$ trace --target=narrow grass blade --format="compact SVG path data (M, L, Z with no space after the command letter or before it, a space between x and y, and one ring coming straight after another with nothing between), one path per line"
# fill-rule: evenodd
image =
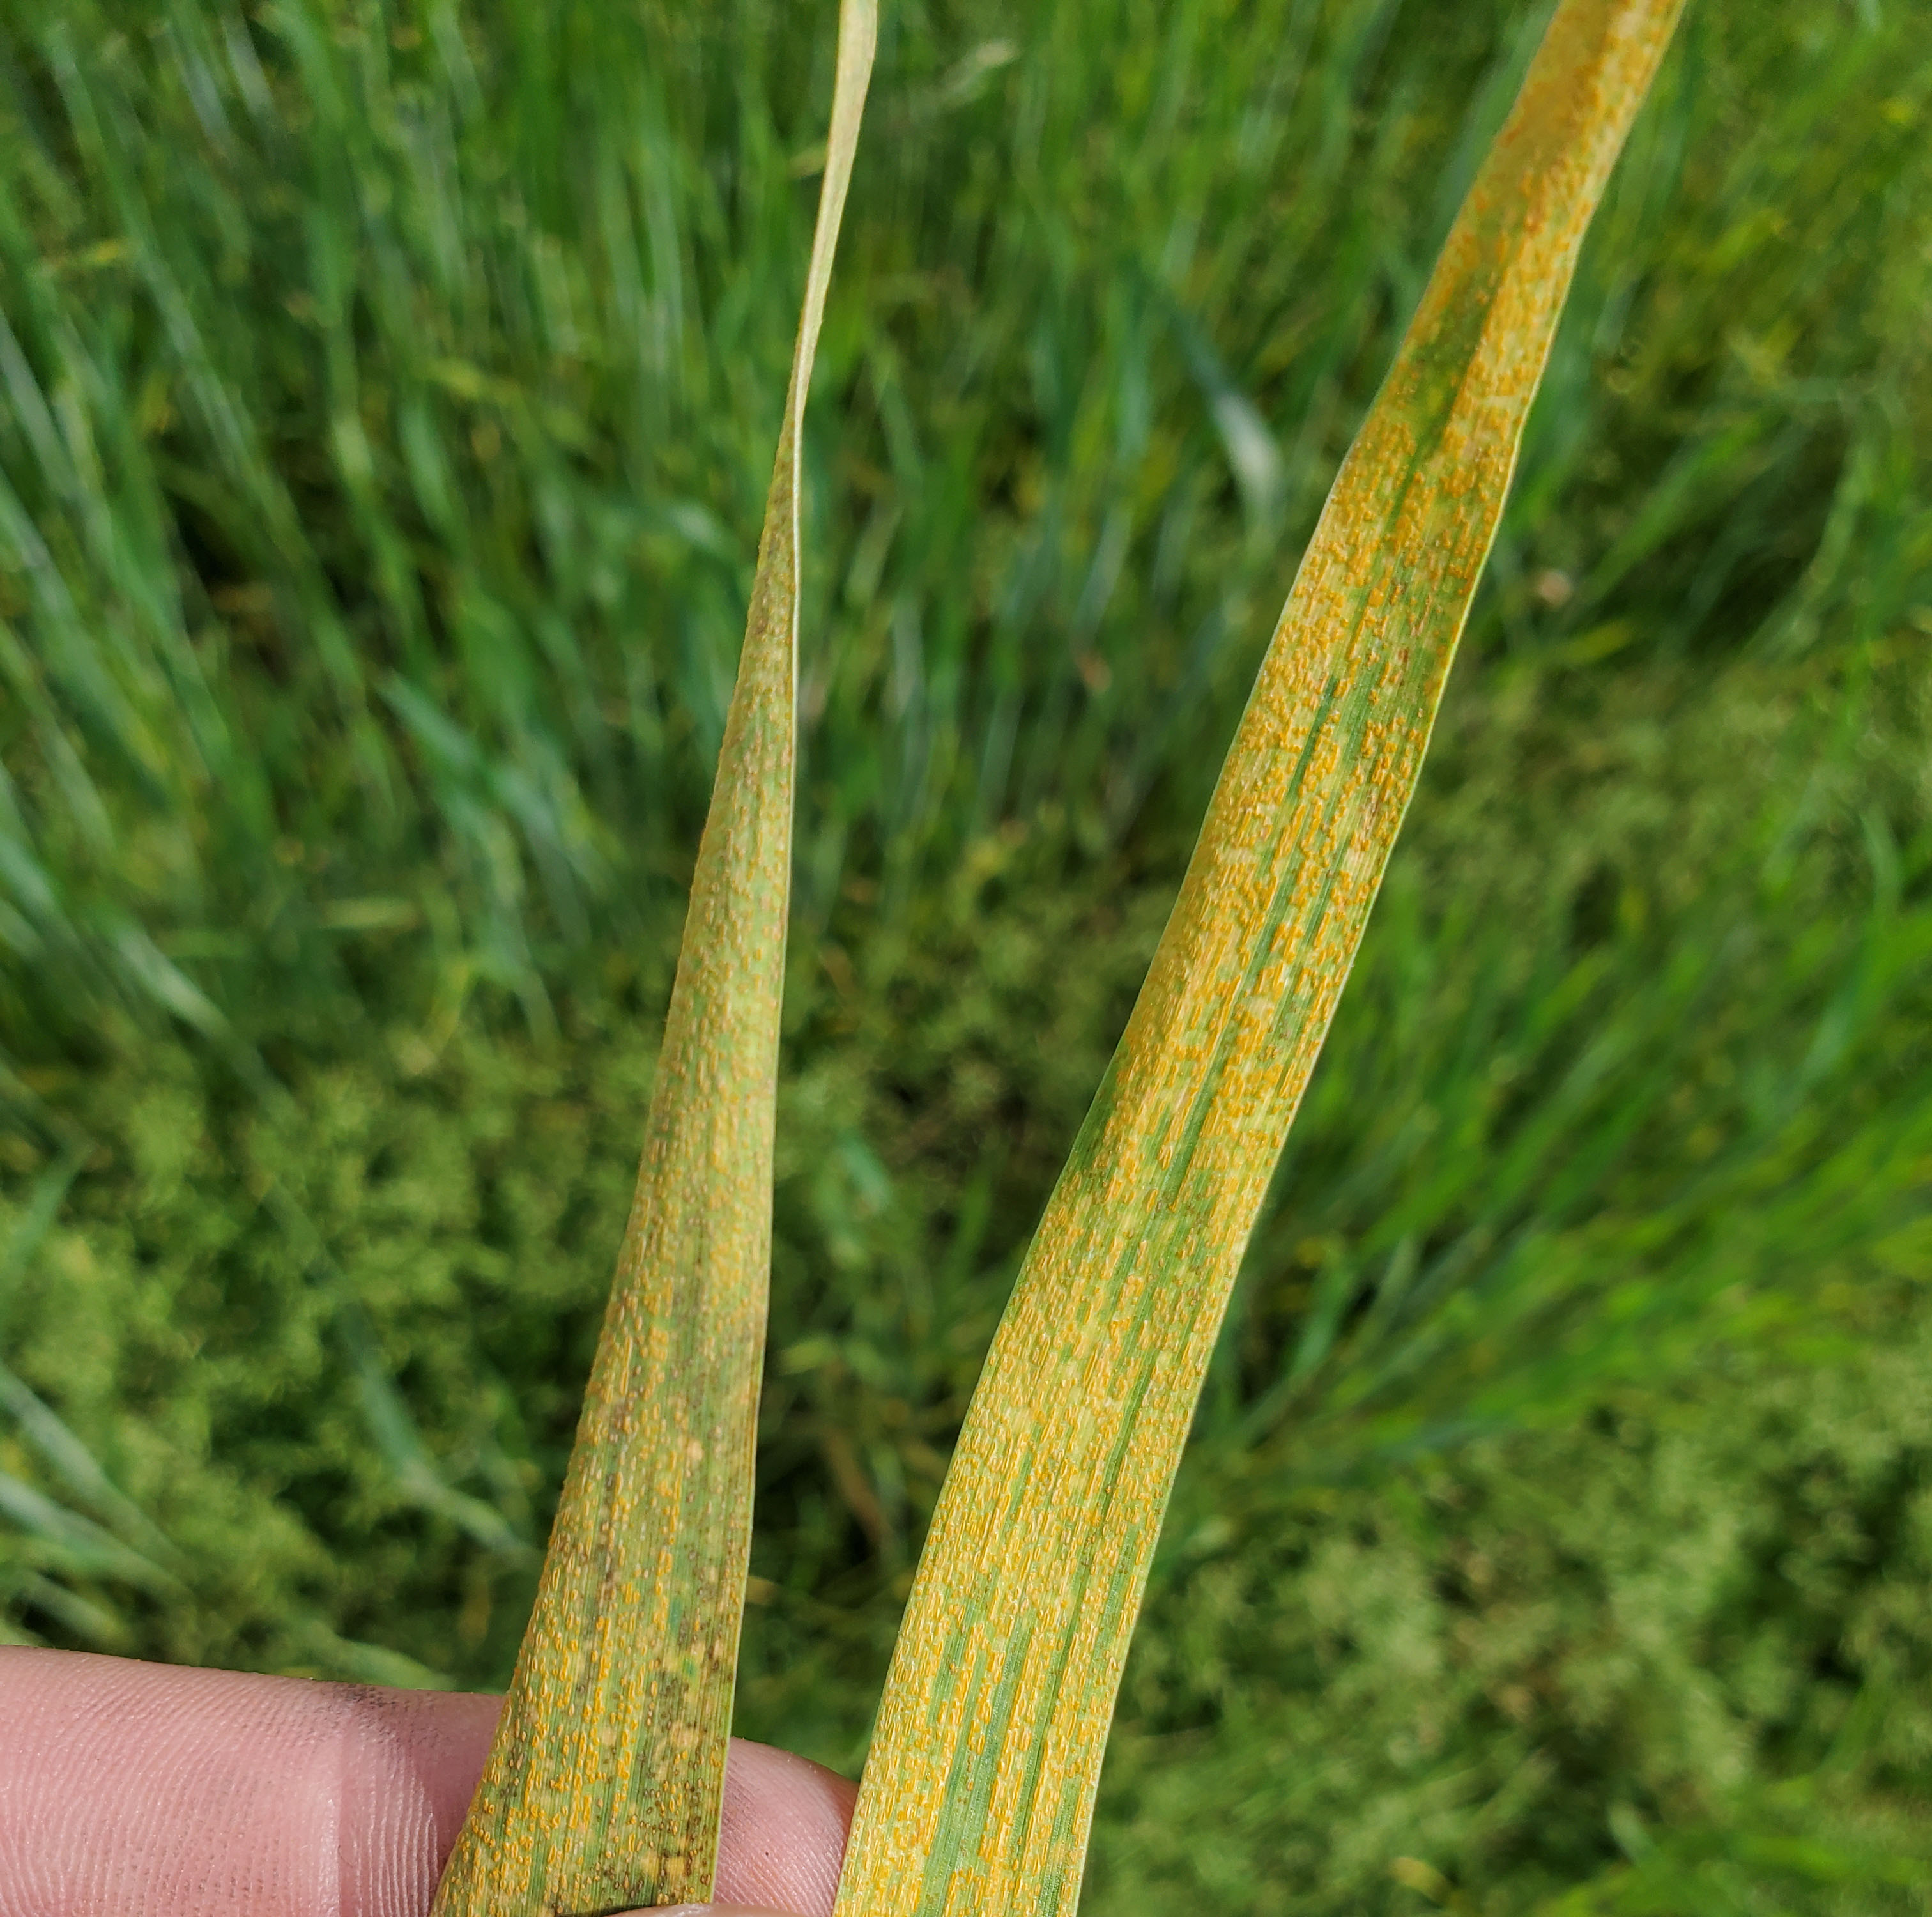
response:
M82 1442L37 1394L4 1364L0 1364L0 1410L14 1418L24 1439L40 1454L56 1476L124 1538L137 1541L140 1549L160 1564L178 1564L179 1553L136 1504L117 1488Z
M877 31L873 0L845 0L841 10L836 88L816 234L741 661L697 866L631 1218L536 1604L484 1774L436 1898L438 1917L550 1917L707 1898L711 1890L749 1534L756 1407L766 1305L776 1060L790 861L796 690L800 428Z
M1162 1513L1224 1306L1282 1144L1340 997L1419 770L1446 675L1504 502L1520 436L1588 221L1670 34L1681 0L1564 0L1469 194L1382 392L1330 492L1217 787L1183 888L1130 1023L1050 1202L990 1354L938 1508L888 1677L838 1897L840 1917L1067 1912L1075 1904L1108 1720Z
M80 1578L104 1578L124 1581L161 1596L180 1597L184 1588L172 1572L122 1541L94 1521L60 1504L6 1472L0 1471L0 1515L47 1549L50 1566Z

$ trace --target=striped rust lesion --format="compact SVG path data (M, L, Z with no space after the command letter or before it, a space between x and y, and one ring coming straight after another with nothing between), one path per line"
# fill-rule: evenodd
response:
M1067 1917L1076 1895L1106 1726L1172 1475L1240 1254L1345 982L1415 779L1584 230L1675 22L1681 0L1562 0L1515 105L1470 193L1382 392L1338 477L1262 667L1170 922L1119 1049L1037 1232L983 1372L934 1518L877 1722L839 1896L837 1917Z

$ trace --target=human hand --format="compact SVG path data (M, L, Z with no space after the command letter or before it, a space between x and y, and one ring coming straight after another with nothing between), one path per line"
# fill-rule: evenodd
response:
M500 1706L495 1697L388 1690L153 1665L90 1654L0 1647L0 1917L423 1917L480 1773ZM716 1896L722 1904L830 1917L856 1790L832 1772L770 1748L734 1739L728 1764Z

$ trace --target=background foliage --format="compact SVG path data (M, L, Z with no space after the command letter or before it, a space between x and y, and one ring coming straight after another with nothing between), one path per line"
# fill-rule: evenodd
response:
M15 1636L189 1660L390 1681L500 1682L520 1629L626 1202L781 404L828 88L830 20L812 9L515 0L22 0L0 21L0 1594ZM1235 1910L1872 1912L1924 1910L1932 1874L1932 488L1923 314L1932 289L1932 47L1885 1L1703 0L1694 9L1597 224L1437 747L1222 1340L1130 1675L1089 1894L1102 1910L1154 1889ZM740 1725L852 1769L950 1438L1040 1201L1124 1018L1221 751L1324 488L1544 14L1505 0L962 0L891 9L809 429L806 734L754 1604Z

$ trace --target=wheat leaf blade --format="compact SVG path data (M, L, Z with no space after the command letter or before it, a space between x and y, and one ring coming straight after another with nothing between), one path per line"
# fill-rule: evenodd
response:
M875 0L842 0L834 98L814 244L736 683L728 718L646 1124L638 1183L536 1604L482 1781L436 1894L436 1917L538 1917L618 1910L711 1895L750 1531L753 1450L768 1289L776 1075L791 861L802 420L876 37Z
M1682 0L1564 0L1458 218L1388 377L1336 482L1260 671L1175 908L1125 1034L1048 1207L988 1357L937 1508L886 1682L839 1893L837 1917L1056 1917L1076 1903L1105 1734L1162 1513L1226 1299L1283 1140L1334 1011L1420 767L1444 683L1503 506L1522 430L1588 222L1674 26Z

